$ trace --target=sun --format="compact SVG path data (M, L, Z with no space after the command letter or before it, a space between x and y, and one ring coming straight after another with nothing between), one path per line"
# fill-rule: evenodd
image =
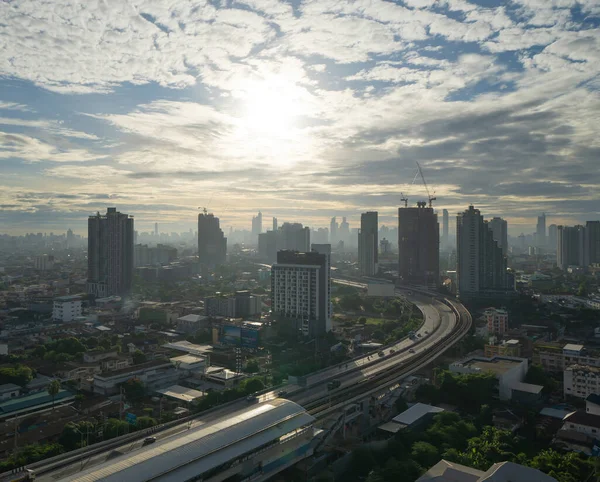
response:
M244 90L244 98L242 102L243 118L243 124L249 131L264 136L268 136L278 139L286 139L296 127L295 123L301 114L301 104L297 87L286 79L281 77L274 77L266 80L251 82Z

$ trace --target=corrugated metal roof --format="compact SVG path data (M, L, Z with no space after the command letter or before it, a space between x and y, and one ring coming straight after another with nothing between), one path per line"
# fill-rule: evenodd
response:
M129 482L145 481L161 475L160 480L185 480L189 475L183 476L183 471L194 475L208 470L294 430L312 423L315 419L306 413L302 407L288 400L275 399L206 423L181 434L167 438L152 445L63 479L66 482L72 481L91 482L98 481L115 482L125 480Z
M405 411L393 418L394 422L403 424L407 425L411 425L420 419L427 414L432 413L436 413L443 412L444 409L437 407L421 403L416 403Z

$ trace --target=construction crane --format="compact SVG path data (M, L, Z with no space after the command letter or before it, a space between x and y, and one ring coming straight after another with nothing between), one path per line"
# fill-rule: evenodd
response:
M427 193L429 202L429 207L432 208L432 202L437 199L435 196L435 190L431 195L429 189L423 174L420 164L416 162L418 168L418 172L420 175Z
M404 202L405 209L407 207L408 203L408 199L401 191L401 196L402 196L400 200Z

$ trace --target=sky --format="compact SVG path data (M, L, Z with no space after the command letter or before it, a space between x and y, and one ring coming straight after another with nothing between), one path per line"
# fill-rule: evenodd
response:
M509 233L533 232L537 214L547 212L548 224L572 224L600 218L600 0L521 0L512 2L483 0L302 0L212 0L4 0L0 8L0 233L73 230L85 234L87 216L111 206L135 216L137 229L149 231L156 220L167 232L192 228L200 206L220 216L222 225L250 229L252 215L261 210L265 217L317 226L328 226L330 216L346 216L355 227L362 211L377 210L381 224L395 224L403 192L411 205L428 197L422 182L415 178L419 161L438 209L447 208L452 216L473 204L487 217L502 216L509 220Z

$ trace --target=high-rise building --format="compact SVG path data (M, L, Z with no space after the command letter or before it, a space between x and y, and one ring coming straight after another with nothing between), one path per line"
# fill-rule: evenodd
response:
M265 261L269 263L275 263L278 249L279 239L280 235L278 231L268 231L258 235L258 250L260 258Z
M506 259L502 252L502 249L494 239L492 230L481 214L479 210L469 205L469 209L457 216L457 273L458 295L464 297L471 297L491 292L510 290L507 279L507 270Z
M338 242L339 241L338 234L338 224L336 220L336 217L332 217L330 223L330 244L334 244Z
M507 221L499 217L494 217L489 222L489 226L492 231L494 239L501 248L504 256L507 256L508 252L508 242L507 225Z
M318 244L314 243L311 246L311 251L321 254L326 256L326 266L328 282L327 300L328 306L328 311L326 321L326 331L331 331L331 319L333 315L333 305L331 301L331 244L327 243L322 243Z
M548 226L547 249L553 252L556 251L557 247L558 228L556 224L552 224Z
M272 231L277 231L278 227L278 221L276 217L273 217L272 220Z
M252 233L255 237L262 233L262 213L260 212L256 215L258 216L253 216L252 221Z
M349 224L346 217L343 217L343 221L340 223L338 233L338 238L345 243L349 243L351 241L350 234L350 229Z
M537 218L536 235L536 243L537 247L546 248L546 218L545 214L543 214Z
M420 285L437 286L439 282L439 227L437 216L432 208L426 207L426 202L418 202L416 207L406 207L398 209L398 227L399 277L402 282Z
M155 237L158 237L159 236L159 232L158 223L155 223L154 226L154 233Z
M133 275L134 253L133 245L134 222L133 217L116 211L115 207L108 207L106 215L100 215L90 216L88 220L88 261L87 292L98 297L105 297L113 295L123 296L129 294L131 290Z
M76 243L76 239L74 234L72 230L69 228L67 231L66 239L67 241L67 248L72 248L74 247Z
M570 266L584 266L585 229L583 226L579 225L571 227L559 225L557 229L557 264L558 268L565 270Z
M589 266L593 264L600 264L600 221L587 221L585 229L584 254L584 266Z
M331 330L330 308L330 284L328 255L316 252L278 251L277 256L277 263L271 266L271 280L272 314L278 321L280 330L293 334L302 334L306 336L320 336Z
M449 249L449 213L447 209L443 209L442 235L441 244L441 249L445 251L445 250Z
M361 228L358 237L358 258L360 274L364 276L374 276L378 271L378 212L367 212L361 214Z
M207 266L214 266L224 264L226 260L227 246L227 239L220 227L219 218L215 217L214 214L205 212L198 215L198 255L200 264Z
M300 223L291 223L285 222L279 230L279 235L278 250L290 250L302 252L308 252L310 249L310 227L305 227Z

